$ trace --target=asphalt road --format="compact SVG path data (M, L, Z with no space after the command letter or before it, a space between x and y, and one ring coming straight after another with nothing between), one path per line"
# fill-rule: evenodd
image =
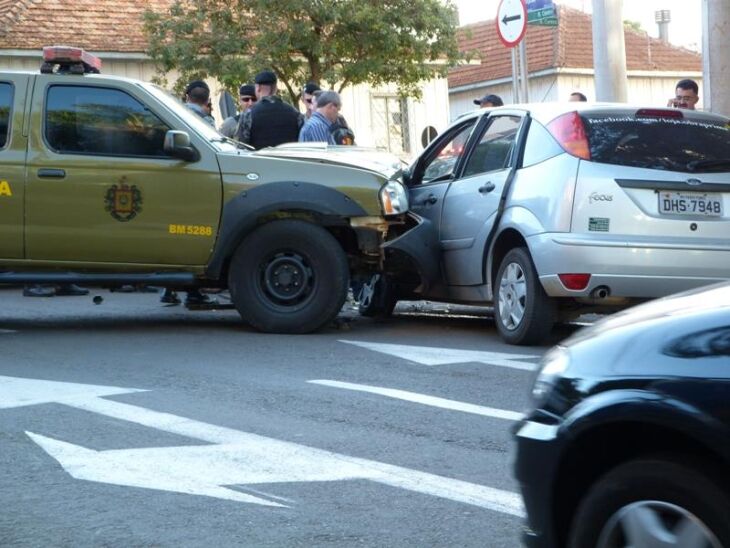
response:
M402 302L394 319L374 322L345 309L336 324L320 333L302 336L263 335L242 324L235 311L188 311L180 306L162 306L154 294L94 292L88 297L23 298L17 289L0 290L0 546L203 546L330 547L519 546L521 503L511 471L513 447L509 430L528 403L531 370L548 347L516 348L501 343L486 310ZM90 297L98 294L105 300L97 307ZM555 341L569 333L565 328L555 333Z

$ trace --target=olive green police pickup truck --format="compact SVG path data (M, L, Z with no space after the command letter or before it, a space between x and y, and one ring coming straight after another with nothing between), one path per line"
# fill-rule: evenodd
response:
M207 287L229 288L233 303L246 322L265 332L302 333L319 329L336 316L346 298L351 277L367 278L382 268L384 243L393 227L402 226L408 206L405 188L387 177L399 169L389 157L342 147L339 151L295 146L254 151L226 138L165 91L152 84L97 73L97 60L74 48L44 48L44 64L39 72L0 72L0 283L72 283L111 288L130 283L184 289Z

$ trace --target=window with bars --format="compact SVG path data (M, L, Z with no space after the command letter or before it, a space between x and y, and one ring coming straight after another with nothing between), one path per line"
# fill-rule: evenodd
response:
M411 150L410 142L408 108L407 100L396 96L372 96L371 101L371 116L374 140L376 148L390 152L396 155L403 156L410 154Z

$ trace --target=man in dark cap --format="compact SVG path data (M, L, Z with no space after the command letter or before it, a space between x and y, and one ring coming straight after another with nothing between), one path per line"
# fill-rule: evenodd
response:
M301 99L305 106L305 118L308 120L316 110L316 98L315 93L321 90L320 86L313 82L308 82L304 87L302 92Z
M239 105L240 109L237 115L226 118L220 127L219 132L223 135L230 138L235 138L237 133L240 119L243 113L253 107L257 100L255 93L255 89L253 84L242 84L239 89Z
M293 107L285 102L277 95L277 77L272 71L266 70L257 74L255 78L255 90L257 101L254 107L244 113L241 118L238 130L238 140L252 146L256 149L260 149L298 140L299 133L304 121L303 115Z
M185 89L185 105L211 125L214 126L215 122L207 109L210 98L210 88L203 80L196 80L189 83Z
M479 105L481 109L482 108L487 108L501 106L504 104L502 100L499 96L492 94L488 94L478 99L476 99L473 101L475 105Z

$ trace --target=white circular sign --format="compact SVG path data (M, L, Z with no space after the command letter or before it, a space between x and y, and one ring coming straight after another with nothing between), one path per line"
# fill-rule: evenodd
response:
M505 46L510 48L516 46L523 38L527 28L527 9L524 0L502 0L498 8L496 25L499 38Z

